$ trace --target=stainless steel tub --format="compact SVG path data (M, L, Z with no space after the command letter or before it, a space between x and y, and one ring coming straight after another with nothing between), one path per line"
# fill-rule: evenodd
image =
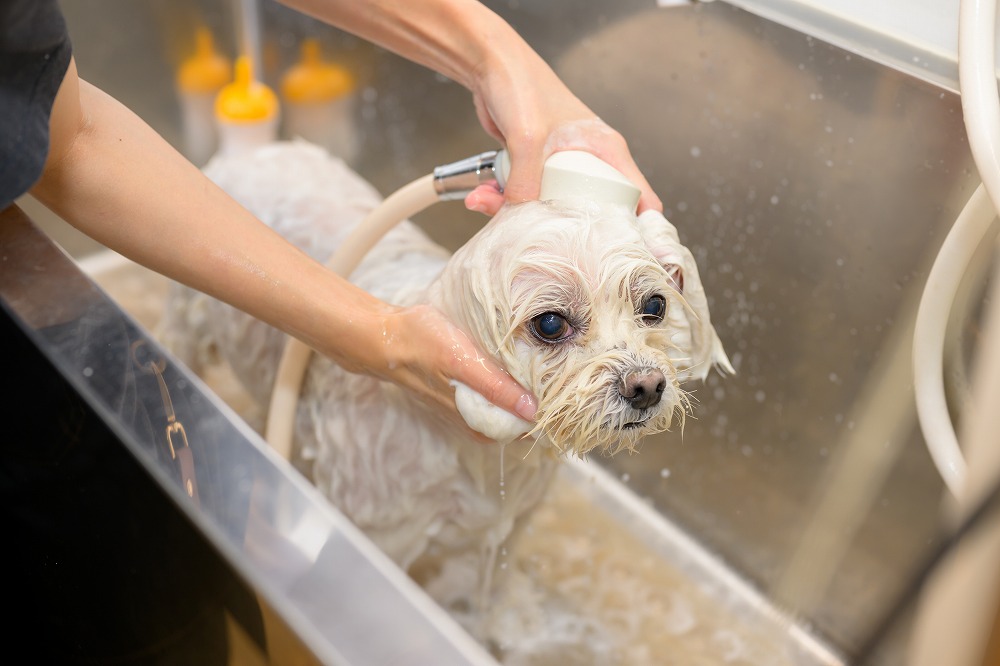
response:
M940 241L977 183L954 92L721 2L666 8L648 2L582 3L564 0L545 3L488 3L515 25L588 104L629 139L634 154L699 263L717 327L739 373L733 378L712 377L696 390L697 410L683 431L649 439L637 455L595 461L607 470L593 501L615 505L614 516L657 544L682 542L724 587L731 585L766 617L798 599L780 586L805 534L830 538L842 551L828 583L791 626L813 652L851 654L913 576L925 554L938 542L942 486L927 456L909 404L909 378L884 371L906 352L916 299ZM353 166L386 193L442 163L492 147L476 123L468 95L459 86L267 1L263 6L266 74L272 83L293 57L295 44L304 35L318 36L332 53L357 71L364 90L354 122L365 143ZM171 140L179 140L179 117L171 81L191 15L198 14L218 31L225 49L232 43L231 9L222 2L65 1L81 74L123 100ZM895 451L874 496L846 523L816 524L817 510L827 493L851 493L851 488L828 486L846 449L892 445ZM438 206L417 219L446 246L459 246L482 221L455 204ZM870 406L893 394L893 416L872 413ZM127 32L109 26L110 16L136 27ZM44 223L59 238L59 223Z

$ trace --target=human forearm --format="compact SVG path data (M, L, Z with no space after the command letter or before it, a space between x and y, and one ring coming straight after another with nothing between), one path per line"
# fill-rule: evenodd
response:
M349 345L330 348L329 340L347 341L356 329L346 323L374 316L384 307L379 301L340 279L291 246L215 186L140 119L110 97L80 81L82 124L68 148L60 151L60 138L53 134L55 158L31 193L69 222L103 244L152 269L226 301L298 337L351 366L341 351Z
M479 2L464 0L427 0L417 3L407 0L280 0L285 4L374 43L450 77L471 90L475 84L476 73L484 69L492 51L485 46L520 45L521 40L507 23Z
M292 335L351 370L389 379L443 409L443 413L458 421L451 381L456 380L475 389L496 405L531 420L535 409L534 399L438 312L427 307L397 308L384 303L347 282L295 248L234 201L138 118L114 99L78 80L72 64L53 108L50 158L32 194L74 226L111 248L152 269L220 299Z

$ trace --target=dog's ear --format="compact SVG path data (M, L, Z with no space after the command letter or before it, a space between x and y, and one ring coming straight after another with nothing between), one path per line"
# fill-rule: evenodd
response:
M639 229L647 248L667 272L681 298L675 300L668 312L671 326L678 330L675 339L682 352L678 362L679 368L687 371L691 377L704 379L713 364L729 374L735 372L711 323L707 300L692 253L680 241L676 228L658 211L648 210L638 216Z
M678 292L683 295L685 286L685 273L689 266L697 272L692 255L688 249L680 243L677 230L659 211L649 210L638 216L639 229L647 248L656 258L666 271Z

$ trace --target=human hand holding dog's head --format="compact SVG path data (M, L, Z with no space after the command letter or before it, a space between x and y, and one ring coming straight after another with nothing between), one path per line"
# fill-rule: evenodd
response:
M485 354L459 329L435 308L428 306L395 309L384 316L380 350L384 357L384 366L372 369L374 373L414 393L425 402L438 408L445 418L469 428L456 407L454 382L466 385L495 405L528 422L533 422L537 408L536 398L521 386L504 370ZM483 435L469 429L478 440L489 441Z

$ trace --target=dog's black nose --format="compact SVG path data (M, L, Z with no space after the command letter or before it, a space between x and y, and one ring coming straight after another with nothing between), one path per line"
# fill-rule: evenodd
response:
M644 409L657 405L666 386L666 378L659 369L643 369L627 373L623 378L619 386L620 395L635 409Z

